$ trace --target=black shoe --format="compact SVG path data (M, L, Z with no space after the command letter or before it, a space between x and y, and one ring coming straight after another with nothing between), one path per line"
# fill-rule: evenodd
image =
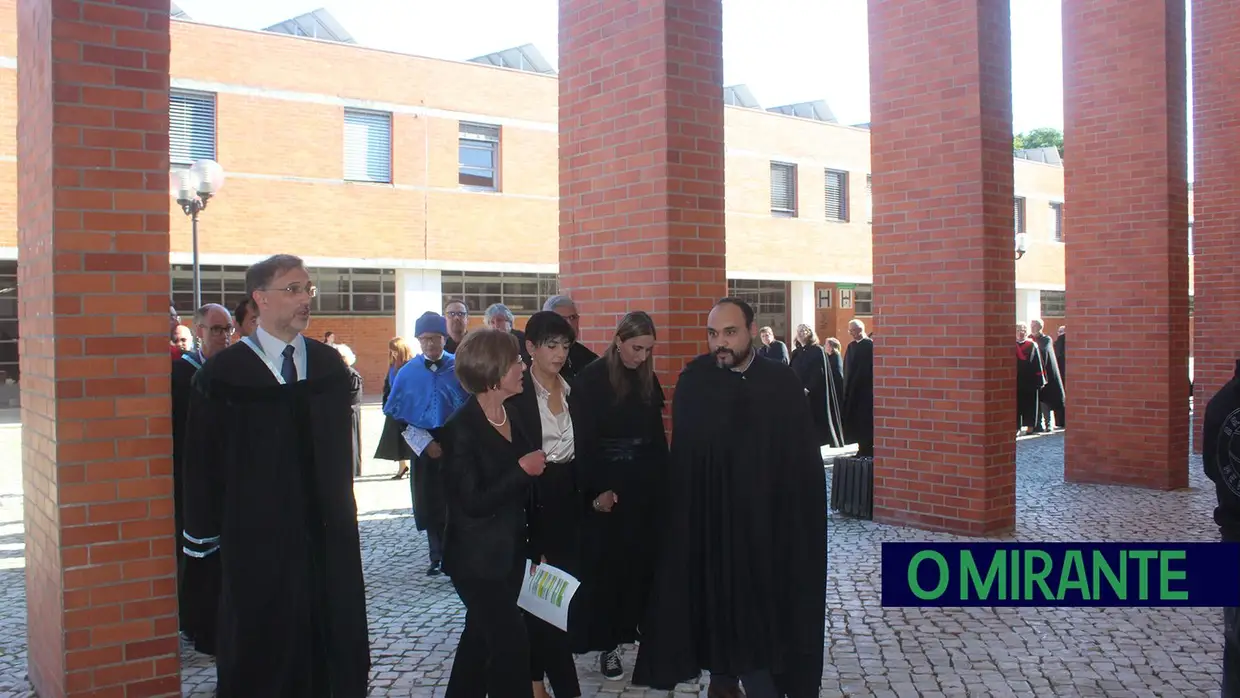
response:
M625 673L623 665L621 661L619 647L609 652L600 653L600 670L604 677L609 680L619 680L625 678Z
M438 576L442 574L441 563L437 562L432 562L426 573L427 576Z

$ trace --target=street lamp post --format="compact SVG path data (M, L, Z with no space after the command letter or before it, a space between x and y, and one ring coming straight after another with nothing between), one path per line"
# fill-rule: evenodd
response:
M1026 253L1028 249L1027 233L1017 233L1015 237L1015 260L1020 260Z
M173 193L185 214L191 217L192 225L192 253L194 308L195 312L201 305L200 267L198 237L198 223L199 213L205 209L211 197L218 193L224 182L224 170L218 163L209 159L202 159L194 162L189 169L181 171L176 181Z

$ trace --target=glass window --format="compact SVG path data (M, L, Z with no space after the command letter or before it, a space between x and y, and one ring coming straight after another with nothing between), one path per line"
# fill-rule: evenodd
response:
M753 307L755 315L755 323L756 327L769 326L774 330L775 338L789 342L787 308L788 282L775 280L728 280L728 295L742 299Z
M872 285L856 286L854 292L854 314L858 316L873 316L873 296Z
M493 303L503 303L516 315L527 315L539 311L546 299L558 292L558 281L556 275L508 272L474 272L444 271L441 277L444 304L452 300L463 300L472 314L478 315Z
M499 126L461 122L459 128L459 184L464 187L495 191L499 191L499 180L498 153L500 142L500 130Z
M312 305L313 311L318 314L394 315L395 311L395 269L310 268L309 273L319 292ZM202 265L201 270L201 294L203 303L219 303L232 310L245 296L245 274L247 267ZM191 265L173 265L171 271L171 289L174 303L179 313L185 316L193 313L193 277Z

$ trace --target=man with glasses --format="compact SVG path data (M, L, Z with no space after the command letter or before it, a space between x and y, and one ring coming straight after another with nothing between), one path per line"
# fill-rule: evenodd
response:
M411 470L410 482L416 528L427 533L430 561L427 576L441 575L443 533L447 519L442 428L452 414L467 401L468 395L456 377L454 356L444 350L449 327L442 315L427 311L417 321L414 329L422 352L406 363L398 372L394 380L384 409L386 415L407 425L404 436L416 455Z
M183 479L182 466L184 451L185 429L193 378L205 361L231 345L235 330L231 315L225 307L212 303L196 309L192 324L197 346L173 359L171 369L174 497L174 516L177 534L176 550L178 566L178 593L180 622L183 638L194 643L196 650L209 655L215 654L215 609L217 600L219 570L215 560L197 559L186 561L183 549Z
M447 303L444 308L447 325L447 334L444 350L450 354L455 354L460 342L463 341L465 335L468 330L469 310L465 303L460 300L452 300Z
M370 664L366 606L353 478L352 379L338 350L305 336L317 291L300 257L278 254L254 265L246 272L246 288L258 308L258 326L253 335L209 358L193 379L184 452L186 555L197 558L218 558L221 571L216 668L218 697L287 696L363 698L367 693Z
M560 371L561 376L571 381L583 368L600 357L577 339L570 347L567 359ZM577 307L571 297L563 294L550 297L543 306L543 310L555 312L568 321L577 338L581 338L580 327L580 318Z

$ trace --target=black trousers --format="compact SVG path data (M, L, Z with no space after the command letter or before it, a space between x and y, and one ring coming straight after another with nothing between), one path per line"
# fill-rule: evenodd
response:
M501 580L464 579L452 578L453 585L466 608L465 626L455 656L446 693L448 698L532 698L533 692L530 676L530 653L524 615L517 605L524 568L519 568Z
M523 612L530 645L530 670L529 677L532 682L548 680L555 698L577 698L582 695L570 643L569 634L531 614Z

